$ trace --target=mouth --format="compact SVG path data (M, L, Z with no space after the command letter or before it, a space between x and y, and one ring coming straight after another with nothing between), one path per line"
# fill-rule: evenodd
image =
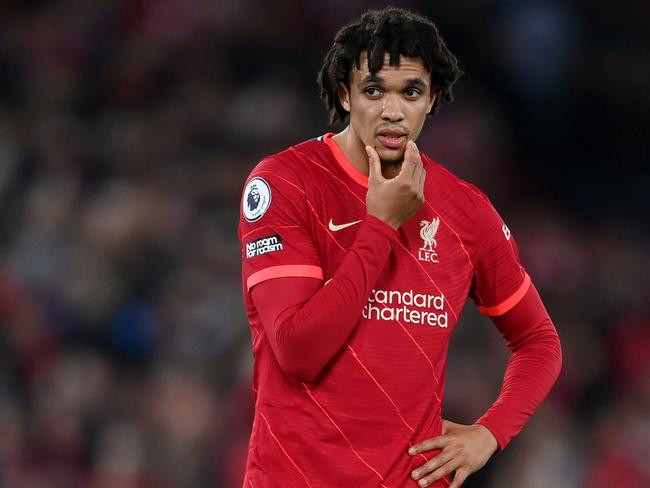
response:
M380 143L385 147L391 149L399 149L403 147L407 141L407 137L405 133L401 131L395 130L382 130L376 136Z

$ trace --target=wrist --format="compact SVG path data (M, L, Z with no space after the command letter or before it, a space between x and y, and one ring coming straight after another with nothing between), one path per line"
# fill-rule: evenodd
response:
M368 213L366 216L365 220L368 226L369 226L380 232L388 237L393 238L399 237L397 230L398 229L386 221L375 215Z
M367 215L372 217L377 220L392 228L393 230L397 231L401 226L403 222L401 222L382 217L372 213L368 213Z
M485 426L477 423L478 424L473 424L485 439L485 445L489 448L490 456L497 452L499 449L499 443L492 431Z

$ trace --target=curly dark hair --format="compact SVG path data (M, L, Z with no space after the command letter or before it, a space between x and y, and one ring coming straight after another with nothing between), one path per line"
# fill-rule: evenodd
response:
M349 76L353 65L360 69L360 53L367 52L369 72L376 74L383 66L385 53L389 53L389 65L399 65L400 56L420 58L431 75L432 89L439 90L439 95L429 115L434 113L440 99L447 103L453 101L453 86L462 73L457 59L449 50L441 37L435 24L426 18L408 10L392 7L365 11L361 18L346 25L338 31L333 44L327 53L320 68L317 79L321 98L329 112L331 125L339 121L347 123L349 115L339 102L338 89L341 82L349 87Z

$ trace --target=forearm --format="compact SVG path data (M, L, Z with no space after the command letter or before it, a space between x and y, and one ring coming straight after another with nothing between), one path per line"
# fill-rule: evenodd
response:
M354 243L346 253L336 273L326 286L308 279L308 284L295 279L281 278L257 285L252 291L254 300L278 363L286 374L300 381L313 381L331 359L341 348L356 326L363 307L385 264L398 233L374 217L368 216L361 225Z
M476 422L485 426L493 433L502 449L516 436L547 395L558 376L561 367L562 355L559 337L556 330L543 305L533 285L520 303L511 311L500 317L493 318L495 323L508 342L512 355L506 369L502 386L498 399L486 413Z

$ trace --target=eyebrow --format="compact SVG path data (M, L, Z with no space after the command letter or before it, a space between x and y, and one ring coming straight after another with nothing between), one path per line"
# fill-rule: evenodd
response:
M369 73L360 81L360 85L363 85L371 83L382 83L386 80L384 78L376 74ZM408 86L416 86L422 88L428 88L428 83L420 77L406 79L405 84Z
M385 81L383 77L378 76L377 74L369 73L360 81L360 84L373 83L381 83Z
M406 80L406 84L410 86L417 86L422 88L426 88L428 87L428 83L426 81L419 77L414 77L416 78L411 78Z

